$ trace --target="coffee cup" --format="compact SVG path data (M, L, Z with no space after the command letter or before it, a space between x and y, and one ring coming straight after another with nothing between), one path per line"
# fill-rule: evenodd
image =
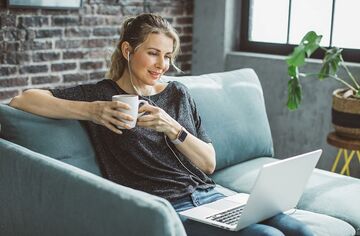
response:
M135 119L132 121L119 119L130 126L130 128L134 128L136 125L137 118L138 118L144 114L146 112L138 113L139 106L142 104L147 104L148 102L144 100L139 100L139 97L136 95L115 95L113 96L112 97L112 101L119 101L128 104L130 107L130 109L125 109L119 108L118 110L129 115L133 117ZM124 127L118 126L116 126L120 129L124 129Z

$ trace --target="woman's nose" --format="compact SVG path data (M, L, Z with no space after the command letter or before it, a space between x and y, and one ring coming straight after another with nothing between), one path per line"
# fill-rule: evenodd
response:
M166 63L164 58L160 57L159 57L156 64L156 67L160 69L165 69L166 67Z

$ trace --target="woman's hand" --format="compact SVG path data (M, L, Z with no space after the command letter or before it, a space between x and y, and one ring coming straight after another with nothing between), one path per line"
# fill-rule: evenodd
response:
M149 104L144 104L146 105L141 106L138 113L145 112L148 114L142 116L138 118L137 123L138 126L152 129L158 132L162 132L166 135L172 140L176 139L178 133L179 133L181 129L181 125L175 120L171 117L162 109L158 107L153 106Z
M176 145L176 148L192 162L196 166L206 173L211 174L215 170L216 162L215 155L215 151L212 145L206 143L189 133L188 133L187 137L184 142ZM146 104L139 109L139 113L145 112L149 113L140 117L137 121L137 125L143 127L149 128L159 132L163 132L167 135L170 140L175 140L181 129L182 128L180 124L166 113L165 111L158 107L156 107Z
M122 112L117 109L126 109L126 110L130 109L129 105L125 103L118 101L97 101L91 102L90 111L90 120L95 123L102 125L106 127L115 133L122 134L121 128L125 129L129 129L130 127L129 125L123 122L123 120L133 121L131 120L135 119L129 115Z

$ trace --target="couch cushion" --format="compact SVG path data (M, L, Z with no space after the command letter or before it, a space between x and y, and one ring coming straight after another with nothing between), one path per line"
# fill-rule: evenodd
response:
M298 205L298 208L320 213L323 213L343 220L350 223L360 234L360 180L354 178L316 169L312 175L301 199Z
M215 73L198 76L167 77L166 80L176 80L186 85L189 89L196 102L205 128L212 139L217 153L217 170L258 157L273 155L273 147L271 134L264 103L263 92L258 77L252 69L241 69L228 72Z
M70 164L91 172L100 175L99 169L96 163L94 151L85 129L81 126L80 122L73 120L64 120L50 119L31 114L20 110L15 109L7 105L0 104L0 122L1 128L0 133L0 137L25 147L29 149Z
M355 229L351 225L346 222L336 218L322 214L315 213L307 211L296 209L298 210L290 210L286 213L288 214L310 227L310 228L316 236L351 236L355 235Z

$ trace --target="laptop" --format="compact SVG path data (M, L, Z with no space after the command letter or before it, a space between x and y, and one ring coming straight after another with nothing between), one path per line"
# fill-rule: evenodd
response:
M296 206L303 192L308 180L316 165L321 155L322 151L321 149L264 165L260 170L252 190L251 194L241 193L226 197L211 203L202 205L185 211L179 212L179 214L193 220L233 231L238 231L250 225L264 220L283 212L290 210Z

